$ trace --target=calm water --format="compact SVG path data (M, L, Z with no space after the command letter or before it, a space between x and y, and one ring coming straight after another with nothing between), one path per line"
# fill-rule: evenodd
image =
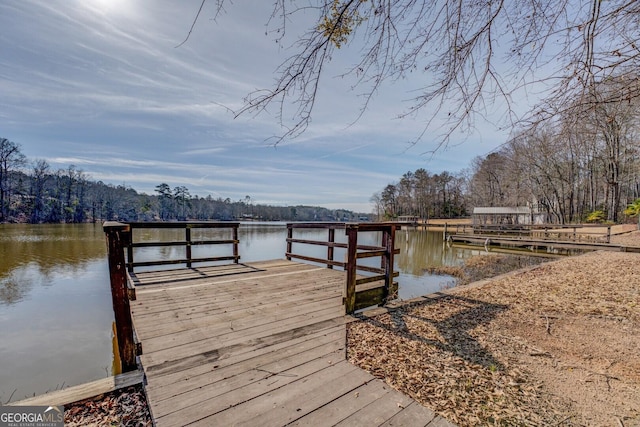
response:
M0 329L2 333L0 346L0 402L14 401L60 388L99 379L112 374L113 357L112 326L113 320L105 240L101 225L9 225L0 225ZM400 297L405 299L433 292L452 284L451 277L424 275L424 267L435 265L458 265L472 253L464 250L443 248L441 233L411 230L398 232L396 244L402 251L396 258L396 269L400 271ZM286 230L284 223L254 224L241 225L239 251L243 262L284 258ZM294 251L322 257L326 248L305 246L299 248L294 245ZM326 240L326 231L306 231L305 238ZM358 241L363 244L377 244L378 236L371 233ZM136 261L157 257L157 253L136 253ZM169 248L161 255L171 257L176 248ZM342 259L345 255L336 249L335 259ZM347 241L337 230L336 240ZM138 240L146 236L135 234L134 239ZM169 232L161 238L173 239Z

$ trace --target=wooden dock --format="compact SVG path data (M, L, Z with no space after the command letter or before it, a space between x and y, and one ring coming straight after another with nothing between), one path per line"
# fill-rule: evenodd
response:
M521 248L533 251L537 250L552 251L594 251L603 250L607 251L640 252L638 248L624 246L607 243L572 241L564 240L535 238L517 237L509 237L500 235L460 234L448 234L444 237L446 242L454 244L458 243L483 247L487 248L492 247Z
M160 272L130 273L136 288L136 299L130 303L134 328L142 347L141 363L146 376L146 390L153 418L158 426L215 425L282 426L286 425L405 426L452 426L447 421L346 360L346 325L357 318L344 315L345 272L286 260L275 260L256 263L180 269Z

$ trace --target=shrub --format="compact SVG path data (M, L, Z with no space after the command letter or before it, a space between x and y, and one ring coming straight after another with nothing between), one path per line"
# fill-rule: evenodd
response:
M588 214L586 218L586 222L589 223L599 223L603 222L606 218L604 211L600 210L596 210Z

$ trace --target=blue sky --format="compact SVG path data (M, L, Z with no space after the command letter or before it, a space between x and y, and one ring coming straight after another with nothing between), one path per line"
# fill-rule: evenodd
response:
M282 133L274 114L234 118L227 108L238 109L249 92L272 85L275 68L294 51L279 46L264 32L272 2L232 2L224 15L214 21L214 1L208 1L188 42L175 48L186 37L201 0L8 0L0 2L0 136L21 144L23 153L31 160L46 159L54 170L74 165L94 179L117 185L123 184L150 194L163 181L172 187L183 185L194 195L241 199L249 195L254 203L281 205L304 204L371 212L370 196L405 173L422 167L436 174L444 170L455 172L469 166L471 158L488 153L508 137L489 123L477 123L472 135L454 135L449 148L427 155L440 141L436 132L427 134L416 146L408 144L422 131L428 112L416 118L397 119L416 89L425 86L427 76L416 74L415 79L393 83L380 90L363 116L358 121L362 89L352 89L354 81L339 76L355 62L357 46L343 47L334 57L325 76L310 128L300 137L274 146L269 137ZM287 29L295 37L297 22Z

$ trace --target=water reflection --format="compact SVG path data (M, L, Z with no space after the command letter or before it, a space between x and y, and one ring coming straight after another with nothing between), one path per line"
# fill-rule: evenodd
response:
M467 250L447 247L444 243L442 233L440 232L409 228L396 232L396 247L400 249L400 253L396 258L396 268L400 272L399 283L399 298L408 299L439 291L455 285L455 279L450 276L442 275L432 275L425 272L428 267L448 265L453 266L462 265L465 259L473 255Z
M51 225L1 224L0 229L0 304L14 304L25 298L36 284L43 286L50 286L52 273L63 271L72 275L81 273L90 261L106 258L106 248L101 226L92 224L76 225Z
M112 361L110 324L113 320L104 235L100 225L9 225L0 225L0 327L2 334L0 347L0 401L17 400L56 389L97 379L110 375Z

